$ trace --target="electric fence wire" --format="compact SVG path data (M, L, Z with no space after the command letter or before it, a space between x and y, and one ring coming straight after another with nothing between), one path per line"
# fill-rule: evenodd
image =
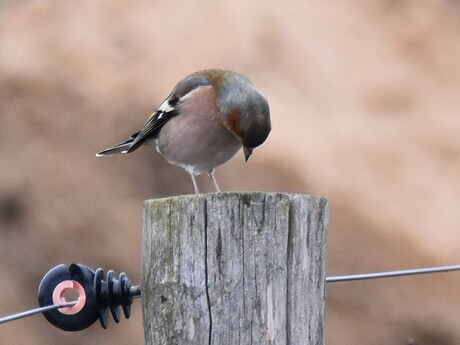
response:
M402 270L394 271L390 271L373 273L359 274L338 276L334 276L326 277L326 283L346 282L360 280L378 279L385 278L398 277L414 275L426 274L447 272L456 271L460 270L460 265L453 265L449 266L442 266L423 268Z
M0 324L1 324L12 321L38 314L57 309L63 308L70 307L74 306L77 302L78 301L72 301L70 302L69 302L42 307L26 311L8 316L1 318L0 319Z
M377 279L399 277L406 276L427 274L448 272L460 270L460 265L452 265L448 266L441 266L393 271L389 271L370 273L335 276L326 277L326 283L348 282L352 281L363 280ZM65 303L52 305L29 310L23 312L0 318L0 324L2 324L49 311L74 306L78 301L71 301ZM140 297L140 287L132 287L139 290L137 295L133 297Z

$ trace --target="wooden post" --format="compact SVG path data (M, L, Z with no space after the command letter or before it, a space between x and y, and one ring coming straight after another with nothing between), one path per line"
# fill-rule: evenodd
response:
M233 193L191 195L146 201L144 216L142 291L142 302L146 345L163 344L232 344L324 344L325 274L328 208L326 199L311 196L273 193Z

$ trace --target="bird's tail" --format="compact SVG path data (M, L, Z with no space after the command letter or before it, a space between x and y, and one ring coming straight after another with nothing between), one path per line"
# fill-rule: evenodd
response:
M102 151L97 153L96 156L106 156L121 153L126 153L134 151L135 150L129 150L131 147L138 134L139 133L135 133L127 140L123 142L117 144Z

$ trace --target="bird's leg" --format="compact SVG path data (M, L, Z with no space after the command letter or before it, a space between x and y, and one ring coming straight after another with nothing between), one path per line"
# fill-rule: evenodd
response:
M217 192L220 192L220 189L217 182L214 173L215 175L215 169L214 169L210 171L209 170L208 174L211 178L213 182Z
M191 177L193 183L195 194L199 194L199 190L197 185L195 176L192 171L191 173L189 173Z

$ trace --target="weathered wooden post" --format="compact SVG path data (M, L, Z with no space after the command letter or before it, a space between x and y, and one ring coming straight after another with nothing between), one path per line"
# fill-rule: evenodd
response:
M324 344L325 273L328 208L326 199L311 196L273 193L234 193L191 195L152 200L145 202L143 247L142 300L146 345L159 344L232 344Z

